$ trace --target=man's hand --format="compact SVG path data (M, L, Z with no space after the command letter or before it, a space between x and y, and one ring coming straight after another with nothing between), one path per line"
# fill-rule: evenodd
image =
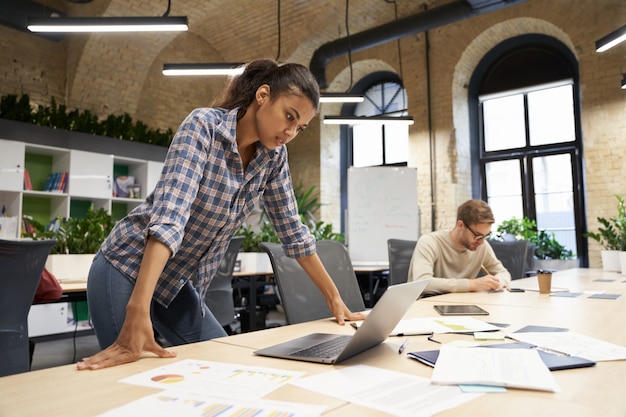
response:
M500 280L496 277L492 275L487 275L482 277L474 279L469 279L469 288L470 292L489 291L497 290L502 289Z

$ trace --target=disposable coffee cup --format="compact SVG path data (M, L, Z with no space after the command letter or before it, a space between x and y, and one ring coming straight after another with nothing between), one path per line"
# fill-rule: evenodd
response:
M538 282L539 286L539 290L540 294L551 294L551 289L552 271L546 270L539 270L537 273Z

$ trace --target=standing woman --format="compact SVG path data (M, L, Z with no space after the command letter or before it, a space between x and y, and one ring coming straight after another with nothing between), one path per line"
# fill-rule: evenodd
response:
M270 60L257 60L247 65L243 73L232 79L221 97L211 107L193 110L179 127L169 148L159 183L143 203L118 222L96 256L89 274L87 291L89 308L97 337L102 351L77 363L78 369L98 369L135 361L146 351L163 358L177 355L156 344L154 330L172 345L196 342L227 335L203 301L207 286L218 268L232 237L261 197L287 255L295 258L319 288L338 323L343 326L346 320L364 319L363 313L353 313L345 305L334 283L315 252L315 239L301 222L294 194L287 158L286 144L308 125L318 110L319 90L316 80L305 66L291 63L280 65Z

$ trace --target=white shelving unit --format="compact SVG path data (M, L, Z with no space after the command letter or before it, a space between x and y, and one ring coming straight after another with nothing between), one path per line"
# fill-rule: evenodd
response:
M18 217L20 223L15 238L21 233L21 219L25 214L44 224L57 217L80 217L92 203L96 210L103 208L116 219L120 218L142 202L155 187L160 175L166 150L156 146L117 140L109 138L39 127L12 121L0 120L0 208L4 208L7 216ZM32 305L29 315L29 336L35 337L70 334L76 330L90 330L89 322L82 319L76 324L71 302ZM140 198L113 197L115 175L126 175L135 177L135 183L141 187ZM42 191L46 177L55 172L68 172L67 186L64 191ZM24 170L29 172L33 190L24 190Z
M0 204L10 216L18 216L21 222L22 215L27 215L44 224L59 216L65 218L80 215L72 212L93 204L95 210L103 208L108 212L114 214L126 213L139 204L157 183L164 162L118 156L94 152L61 148L3 139L0 140ZM113 196L114 173L120 171L135 177L135 183L141 187L140 198L122 198ZM43 191L43 183L48 175L56 172L68 172L67 188L63 191ZM24 190L24 173L26 169L29 173L34 190Z

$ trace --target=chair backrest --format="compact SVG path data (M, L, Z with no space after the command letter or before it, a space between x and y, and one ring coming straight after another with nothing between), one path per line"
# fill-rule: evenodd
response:
M231 323L235 317L235 307L233 298L232 281L233 272L239 250L244 239L242 236L235 236L230 242L228 248L216 273L208 287L205 298L205 302L220 324L225 327Z
M388 285L393 285L407 282L410 262L417 242L416 240L388 239L387 243L389 264L389 280Z
M518 279L526 277L526 273L530 267L528 263L529 256L529 251L532 252L528 240L515 240L502 242L498 241L489 241L490 246L492 247L496 256L510 273L512 279Z
M332 314L318 288L300 266L296 260L285 255L280 244L264 242L259 245L269 255L279 291L281 303L284 309L287 323L292 324L324 318L332 317ZM352 311L363 311L365 307L363 299L347 248L342 243L331 240L321 240L316 243L318 256L335 283L347 307Z
M0 376L3 376L30 371L30 359L28 325L28 316L44 266L50 250L57 241L52 240L22 241L0 240Z

